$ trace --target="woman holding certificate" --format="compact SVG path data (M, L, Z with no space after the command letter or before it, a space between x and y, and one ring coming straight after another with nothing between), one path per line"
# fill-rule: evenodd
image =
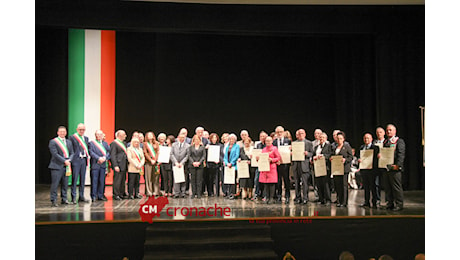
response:
M224 187L225 185L224 194L228 199L235 199L234 195L236 191L235 183L237 167L237 161L240 155L240 146L236 142L237 138L235 134L229 134L229 140L228 145L225 149L224 154ZM232 177L226 177L226 173L229 176L234 176Z
M157 141L153 132L148 132L145 137L145 141L143 147L143 151L145 158L145 164L144 168L145 172L144 176L145 180L145 194L149 197L153 195L158 197L160 194L160 170L157 161L158 157L159 145Z
M134 197L139 198L143 198L139 193L139 184L140 174L142 174L142 166L144 165L145 161L144 153L140 147L140 142L138 138L133 138L131 141L131 146L127 148L128 162L128 189L129 199L134 199Z
M220 174L221 162L223 162L223 144L219 143L219 136L215 133L211 133L209 137L208 158L207 162L208 174L208 197L213 197L215 193L219 197L220 186L219 182L221 181ZM209 153L213 152L216 148L219 152L218 160L214 161L210 161ZM214 183L216 188L214 194Z
M337 195L337 207L346 207L348 199L348 174L350 171L351 166L351 162L353 158L351 146L347 143L345 143L345 134L342 132L337 132L337 145L332 152L331 161L331 173L333 176L334 181L334 185L336 189Z
M265 140L266 147L262 149L262 153L268 153L269 171L260 171L259 182L264 184L264 189L267 195L266 203L268 204L272 201L275 194L275 185L278 181L277 162L281 160L281 156L275 146L273 146L273 141L272 137L267 137ZM256 159L258 159L259 167L261 166L260 157ZM273 203L277 203L274 200Z
M252 193L254 185L254 180L256 167L250 167L252 155L252 150L255 148L251 145L252 141L250 137L249 137L243 142L243 147L240 151L240 157L237 162L241 162L242 160L247 162L248 166L248 176L242 176L241 168L239 171L239 176L240 186L243 190L242 195L242 199L246 200L247 199L251 199L253 195Z

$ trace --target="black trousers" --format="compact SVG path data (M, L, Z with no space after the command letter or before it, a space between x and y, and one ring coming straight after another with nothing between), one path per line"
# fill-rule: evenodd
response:
M172 166L168 165L162 164L160 166L161 182L161 186L165 193L172 193L173 191L173 183L174 185L173 174L172 169L169 168Z
M205 191L207 191L209 179L208 174L209 169L206 167L204 167L203 170L203 176L202 181L203 179L202 186L202 193L203 195ZM209 195L209 190L208 193Z
M308 172L303 172L300 165L299 165L294 172L295 184L295 199L298 200L303 200L301 199L308 201L309 199L308 195L309 187L308 182L310 177L310 173ZM293 162L296 163L298 162Z
M343 205L347 205L348 199L348 173L346 173L342 176L343 175L337 175L333 176L334 182L335 187L337 196L338 203Z
M138 173L128 173L128 192L129 196L133 196L139 194L139 188L140 174Z
M396 206L403 207L403 197L402 176L402 172L400 171L388 171L390 172L385 172L383 176L384 178L384 183L387 203L387 206L393 207L396 203Z
M290 182L289 175L290 165L288 164L281 164L277 166L278 177L278 181L275 187L276 191L276 195L274 198L280 199L282 196L282 182L284 182L285 199L289 199L290 197Z
M376 206L377 198L377 193L375 185L376 171L372 170L368 170L362 169L361 171L360 169L362 179L363 181L364 191L365 195L364 204L370 204L370 197L372 193L372 204Z
M329 173L325 176L314 177L316 178L316 185L318 189L318 194L320 203L321 202L331 202L331 192L329 184L331 178L330 177L330 173Z
M203 168L199 167L190 167L190 180L192 188L192 195L194 195L201 196L203 192L203 187L202 189L203 183Z
M220 192L222 188L222 192L225 193L223 188L224 186L222 182L223 182L223 172L221 167L217 167L219 168L216 168L215 185L216 186L215 188L216 196L220 196Z
M211 196L215 194L219 195L219 186L218 182L216 185L216 181L218 174L219 176L219 167L215 167L211 168L207 168L208 170L208 175L207 188L208 196ZM214 193L214 186L216 186L216 190Z
M380 168L379 167L376 171L375 185L376 191L376 197L377 201L381 201L381 191L385 188L384 185L383 175L386 171L386 169Z
M275 194L275 189L276 183L264 183L264 189L266 193L266 199L269 201L276 197Z
M113 169L114 174L113 181L113 196L120 196L120 197L124 196L125 191L126 175L126 171L123 171L117 172L114 170Z
M60 169L50 169L51 174L51 178L50 199L53 204L57 199L57 190L60 183L61 186L61 201L66 201L67 199L68 179L70 178L67 176L65 176L66 170L65 166Z

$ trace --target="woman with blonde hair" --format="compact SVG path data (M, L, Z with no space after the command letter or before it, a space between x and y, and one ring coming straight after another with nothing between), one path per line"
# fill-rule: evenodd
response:
M191 146L188 149L189 160L188 158L191 179L192 193L192 198L196 197L199 199L201 198L203 190L203 171L206 152L205 148L202 143L201 139L198 135L194 135L191 142Z
M159 145L155 137L154 133L150 131L146 133L145 137L145 141L143 147L143 151L145 158L144 174L145 184L145 194L149 197L153 195L158 197L160 194L160 170L157 162L159 149Z
M127 148L128 162L128 191L129 199L134 199L134 195L137 198L143 198L139 193L139 184L140 174L142 174L142 166L144 165L145 161L144 153L140 147L140 142L138 138L133 138L131 141L131 146Z

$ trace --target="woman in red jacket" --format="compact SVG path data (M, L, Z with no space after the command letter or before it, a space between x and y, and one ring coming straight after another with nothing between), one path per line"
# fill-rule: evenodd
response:
M265 140L266 147L262 149L262 153L269 153L270 171L260 172L259 178L259 182L264 184L264 189L267 193L266 199L267 197L266 203L269 204L273 199L275 192L275 185L278 181L277 162L280 161L281 157L277 148L277 147L272 145L273 141L272 137L267 137Z

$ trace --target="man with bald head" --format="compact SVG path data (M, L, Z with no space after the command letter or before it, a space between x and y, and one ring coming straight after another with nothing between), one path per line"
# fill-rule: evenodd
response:
M89 146L89 138L84 135L86 128L84 124L80 123L75 130L78 131L69 138L72 143L73 148L75 153L74 158L72 161L72 180L71 191L72 203L77 204L76 188L77 190L77 182L79 181L79 195L78 202L89 202L89 200L84 197L84 193L86 172L87 166L89 166L89 160L90 158L88 144Z
M114 171L113 184L113 200L121 200L128 197L125 196L127 166L128 160L127 153L127 149L125 141L127 135L124 130L118 130L115 134L115 139L110 145L110 159L112 167Z
M103 140L104 134L102 130L97 130L95 133L95 140L90 142L89 148L91 159L91 191L90 195L93 202L97 200L107 201L107 199L104 195L106 170L108 166L108 160L110 160L110 148L108 144Z
M402 178L402 174L404 170L405 150L405 144L404 140L396 136L396 127L392 124L388 124L386 128L386 132L387 138L384 143L383 147L395 147L394 156L394 163L390 165L387 165L387 170L384 174L384 178L386 198L387 202L386 208L394 211L398 211L403 209L403 195Z
M310 177L310 159L313 155L313 147L311 141L306 139L306 133L304 129L298 129L296 132L296 136L297 140L294 142L303 142L305 146L305 160L301 161L293 161L292 164L295 181L295 198L294 202L297 204L304 203L302 204L307 204L309 201L308 193L309 189L308 180Z
M376 189L377 207L380 207L381 196L381 192L383 184L383 175L386 171L386 168L379 168L376 170L375 187ZM377 139L373 140L373 144L381 148L383 147L383 144L385 140L385 131L386 130L381 127L377 127L376 130L376 138Z

